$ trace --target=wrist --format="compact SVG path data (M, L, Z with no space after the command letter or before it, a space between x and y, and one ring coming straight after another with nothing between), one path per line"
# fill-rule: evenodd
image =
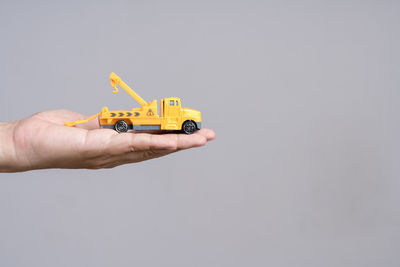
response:
M14 138L13 138L16 122L8 122L6 123L0 122L0 172L12 172L15 166L15 149Z

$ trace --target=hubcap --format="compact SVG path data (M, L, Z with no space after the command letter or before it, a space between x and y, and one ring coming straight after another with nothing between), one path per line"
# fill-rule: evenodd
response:
M187 122L186 124L185 122L184 129L185 133L193 133L195 130L195 126L193 122Z
M128 130L128 126L126 122L122 121L118 121L116 125L115 126L116 131L119 132L127 132Z

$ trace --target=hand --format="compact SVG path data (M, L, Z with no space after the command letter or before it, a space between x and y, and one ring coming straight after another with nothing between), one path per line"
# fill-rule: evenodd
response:
M163 156L181 150L205 145L209 141L215 139L215 133L208 129L202 129L191 135L181 134L120 133L110 129L99 129L99 124L97 118L84 124L79 124L75 127L68 127L63 125L64 122L84 119L88 117L65 109L41 112L19 121L0 124L0 172L10 172L49 168L86 168L90 169L109 168L124 164L138 162Z

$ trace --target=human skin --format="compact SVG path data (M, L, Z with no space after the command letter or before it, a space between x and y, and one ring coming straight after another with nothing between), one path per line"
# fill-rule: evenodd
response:
M133 132L119 133L110 129L99 129L99 121L95 119L86 123L71 127L63 126L64 122L84 119L88 117L68 110L52 110L37 113L27 118L15 122L0 123L0 172L15 172L49 168L90 169L111 168L119 165L138 162L160 157L185 149L203 146L215 138L215 133L209 129L201 129L190 135L169 133L165 134L137 133Z

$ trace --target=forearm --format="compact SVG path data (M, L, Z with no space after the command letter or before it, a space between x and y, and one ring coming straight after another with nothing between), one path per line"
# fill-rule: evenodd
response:
M11 172L15 171L15 168L16 158L14 140L13 135L16 122L12 122L4 123L0 122L0 172Z

